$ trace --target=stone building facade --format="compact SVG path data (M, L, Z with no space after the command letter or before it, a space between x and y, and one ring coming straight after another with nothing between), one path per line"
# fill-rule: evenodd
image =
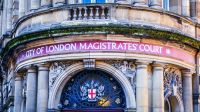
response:
M55 112L59 111L64 112L200 112L199 86L200 58L200 1L198 0L0 0L1 9L0 12L1 56L0 73L0 111L5 112Z

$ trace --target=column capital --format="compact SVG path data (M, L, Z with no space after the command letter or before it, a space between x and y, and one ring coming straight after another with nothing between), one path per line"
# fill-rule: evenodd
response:
M25 74L25 72L22 72L20 71L15 73L15 77L14 77L16 81L22 80L22 78Z
M136 60L135 64L138 65L147 65L152 62L149 61L143 60Z
M28 73L35 73L36 71L36 66L34 65L30 65L25 67L26 68Z
M152 64L153 67L162 67L162 68L166 65L163 63L154 61Z
M46 62L47 63L41 63L37 64L39 72L40 71L48 71L49 69L50 63Z
M192 70L188 69L181 69L181 71L184 77L185 76L192 76L193 72Z
M20 76L15 76L15 81L21 81L22 79L22 77Z

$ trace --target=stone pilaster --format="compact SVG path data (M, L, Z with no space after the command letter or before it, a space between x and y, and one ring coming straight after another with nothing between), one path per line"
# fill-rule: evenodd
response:
M148 1L146 0L134 0L133 2L135 7L136 6L142 6L147 7L148 5Z
M46 7L50 7L51 5L51 0L41 0L41 7L45 8Z
M6 0L8 1L7 6L7 24L6 22L7 26L7 30L11 31L12 27L12 6L13 0Z
M188 0L182 0L181 14L184 16L190 16L190 1Z
M6 32L7 28L7 23L6 25L7 21L7 12L6 8L7 6L8 0L4 0L3 3L3 17L2 22L3 20L2 27L2 34L4 34Z
M2 23L3 15L3 11L0 11L0 35L2 35L2 25L3 21Z
M19 18L25 15L25 0L19 0Z
M18 2L20 1L16 0L13 0L13 6L12 19L12 28L13 28L17 21L19 16L19 11Z
M196 1L196 17L198 22L200 23L200 1Z
M15 86L14 101L14 112L21 112L21 105L23 97L22 99L23 96L22 95L22 88L23 90L22 86L23 88L22 83L22 75L21 74L23 73L17 73L16 77L15 78Z
M163 65L159 63L153 63L153 77L152 81L153 85L152 86L152 98L153 98L152 102L153 112L164 112L164 81L163 77L164 73Z
M183 96L184 108L184 112L193 112L193 101L192 97L193 99L192 92L192 75L191 71L186 69L187 70L182 70L183 82Z
M31 11L32 11L36 10L40 8L40 0L31 0Z
M137 111L138 112L148 112L148 107L149 109L148 104L148 74L147 67L148 63L144 61L137 61L136 64L137 65L136 70L136 95L137 109L136 107Z
M37 96L37 112L47 112L48 106L48 100L49 88L48 90L49 86L48 88L49 84L49 65L47 64L41 64L39 65L38 66L38 81Z
M196 57L196 72L193 76L193 82L192 80L193 84L193 111L196 112L200 112L200 85L199 87L200 82L199 78L200 72L200 53L198 53Z
M162 9L162 2L164 1L160 0L151 0L150 5L152 8L161 9Z
M37 94L37 72L35 67L30 67L28 68L27 79L27 92L26 97L27 95L26 100L26 112L36 112L36 108Z
M55 7L60 6L65 4L65 0L53 0L53 6Z

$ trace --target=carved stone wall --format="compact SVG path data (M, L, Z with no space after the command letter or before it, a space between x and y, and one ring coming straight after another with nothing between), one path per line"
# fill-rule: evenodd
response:
M136 93L136 67L134 63L134 61L120 60L107 60L105 61L108 65L109 64L113 66L122 72L129 80L132 86L134 93Z
M51 90L52 87L54 83L58 76L64 72L67 68L68 67L73 64L77 62L78 61L67 61L63 62L55 62L51 63L50 67L49 76L49 89Z
M165 99L169 96L177 96L182 99L182 92L183 94L182 90L183 92L182 87L182 83L181 72L178 68L170 66L166 66L164 69L164 91Z

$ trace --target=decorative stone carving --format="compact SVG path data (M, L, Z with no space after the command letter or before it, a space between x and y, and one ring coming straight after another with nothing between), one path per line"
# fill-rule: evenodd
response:
M164 67L164 94L166 99L167 97L172 95L173 96L179 96L182 100L182 83L181 72L178 68L174 67L173 67L168 66Z
M132 62L134 61L123 61L119 60L121 61L112 60L110 61L104 61L107 63L113 66L122 72L129 80L131 84L134 91L135 94L136 92L136 67L134 63Z
M49 84L50 90L53 85L58 76L63 73L66 69L66 68L75 63L74 61L68 61L64 62L54 62L50 65L49 78Z

